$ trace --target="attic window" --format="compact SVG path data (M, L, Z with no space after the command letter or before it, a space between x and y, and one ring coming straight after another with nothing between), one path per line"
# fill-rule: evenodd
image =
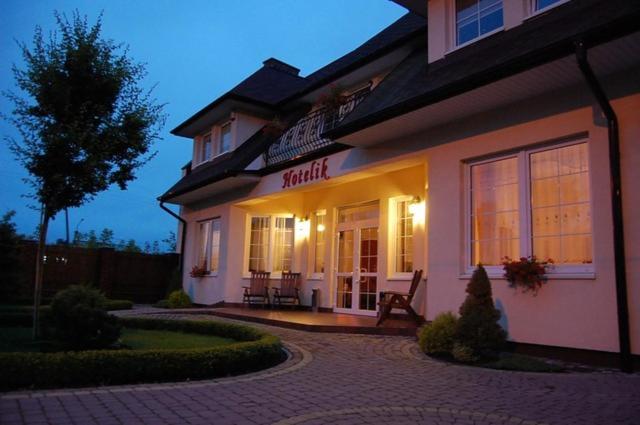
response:
M455 0L456 34L456 45L459 46L497 30L503 27L503 4L502 0Z
M225 153L231 149L231 123L226 123L221 127L220 140L219 150L219 154Z

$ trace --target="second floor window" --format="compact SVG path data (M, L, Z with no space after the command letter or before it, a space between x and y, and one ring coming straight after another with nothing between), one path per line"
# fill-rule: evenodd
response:
M201 148L199 160L198 162L202 162L206 161L210 159L212 154L212 144L211 135L210 133L203 136L201 144Z
M503 4L502 0L455 0L456 18L456 45L461 45L500 28L503 26Z
M231 149L231 124L227 123L221 127L219 149L217 154L221 154L227 152Z
M533 0L534 2L534 11L537 11L545 9L557 3L563 2L563 0Z

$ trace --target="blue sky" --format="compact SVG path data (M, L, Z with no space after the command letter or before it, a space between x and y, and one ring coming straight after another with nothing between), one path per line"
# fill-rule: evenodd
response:
M175 220L159 208L156 198L179 178L180 169L191 157L191 141L168 134L171 129L262 66L262 60L275 57L301 69L301 75L306 75L353 49L405 13L405 9L388 0L186 0L92 0L2 0L0 19L0 91L15 90L11 68L12 64L22 67L21 55L15 40L30 44L37 24L46 32L55 29L54 10L70 14L75 9L88 17L91 24L103 10L103 37L128 44L131 58L147 64L148 77L143 83L146 88L156 84L155 96L160 103L166 103L167 122L154 148L159 154L139 171L137 177L125 192L113 187L84 206L69 211L71 233L76 227L83 232L107 227L114 230L116 239L135 239L140 242L164 239L176 226ZM0 141L0 215L11 208L17 212L15 220L21 233L32 234L38 222L38 212L28 207L34 202L21 196L29 192L29 188L22 180L27 174L14 160L4 141ZM50 227L49 241L64 237L64 218L59 215ZM0 137L17 137L17 133L8 122L0 120ZM0 113L10 114L12 106L3 96L0 100Z

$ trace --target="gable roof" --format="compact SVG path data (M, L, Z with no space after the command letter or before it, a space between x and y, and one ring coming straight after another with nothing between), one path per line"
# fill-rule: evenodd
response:
M640 0L575 0L559 6L547 13L531 18L518 26L479 41L470 46L458 50L428 65L426 50L417 50L392 71L366 99L361 103L336 127L322 136L337 139L395 117L548 62L571 54L575 51L574 43L579 39L590 45L595 45L640 29Z
M296 69L275 59L271 58L263 62L264 66L252 74L226 93L209 104L173 129L171 133L177 135L210 111L229 99L267 109L273 109L281 100L308 85L307 80L297 75Z

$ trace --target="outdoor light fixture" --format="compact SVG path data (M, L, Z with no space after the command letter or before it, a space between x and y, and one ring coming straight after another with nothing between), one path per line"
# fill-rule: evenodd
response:
M423 226L425 221L425 201L420 198L419 196L415 196L410 202L408 208L413 221L414 225Z
M418 196L414 196L410 202L409 205L409 213L413 216L417 215L419 212L421 200L422 199Z
M303 239L309 237L310 225L310 221L307 215L299 218L295 216L296 230L296 238Z

